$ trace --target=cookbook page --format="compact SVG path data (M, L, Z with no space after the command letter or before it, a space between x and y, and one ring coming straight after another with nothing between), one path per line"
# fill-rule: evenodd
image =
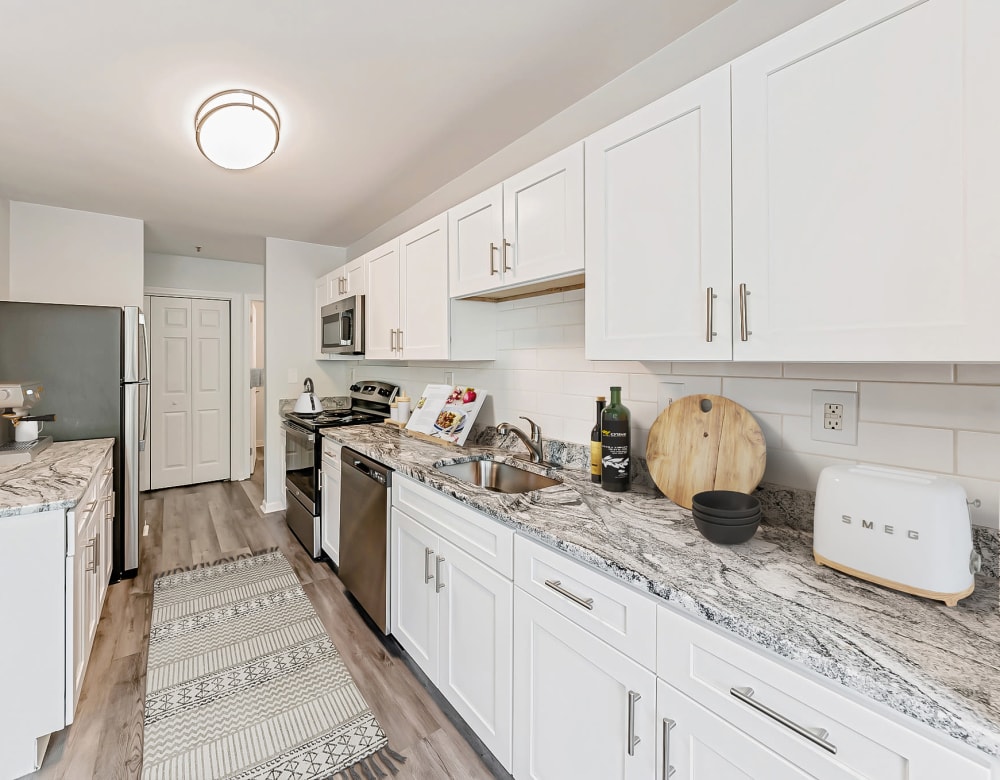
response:
M418 432L463 446L487 395L486 391L480 388L431 384L426 387L409 420L406 429Z

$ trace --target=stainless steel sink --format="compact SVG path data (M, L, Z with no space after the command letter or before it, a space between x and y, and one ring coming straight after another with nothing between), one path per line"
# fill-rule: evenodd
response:
M508 493L524 493L560 484L561 481L501 462L485 459L481 459L447 465L434 466L437 470L470 484L495 492Z

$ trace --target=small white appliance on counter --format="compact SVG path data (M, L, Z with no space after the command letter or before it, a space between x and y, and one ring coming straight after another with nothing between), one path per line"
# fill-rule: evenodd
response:
M971 524L966 494L962 486L950 479L913 471L868 465L826 467L821 473L817 488L814 523L814 557L816 562L871 582L912 594L941 601L950 606L972 593L981 561L972 544Z

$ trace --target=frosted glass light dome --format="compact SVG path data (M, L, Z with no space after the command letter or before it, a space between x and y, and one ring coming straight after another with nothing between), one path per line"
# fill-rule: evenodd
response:
M195 122L195 135L198 148L207 159L224 169L239 170L251 168L263 162L273 154L278 144L280 133L280 119L272 103L257 93L247 90L235 89L217 93L203 102L196 113Z

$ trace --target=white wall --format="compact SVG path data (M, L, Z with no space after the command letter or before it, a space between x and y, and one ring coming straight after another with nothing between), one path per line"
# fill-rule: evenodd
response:
M252 305L254 312L254 323L255 333L254 342L255 348L252 361L252 367L259 368L265 368L265 311L263 302L254 301ZM256 388L257 400L255 407L256 423L255 421L256 439L254 446L262 446L264 442L265 420L264 388Z
M676 385L667 389L676 397L696 393L720 394L748 408L763 427L768 447L765 481L814 491L821 468L846 461L876 463L949 475L964 485L970 499L981 499L982 507L972 509L974 524L997 528L1000 515L1000 365L892 364L664 363L586 360L584 356L584 307L581 290L499 304L498 360L485 363L352 364L360 376L399 382L411 396L418 396L426 383L443 381L446 369L454 372L454 382L485 388L493 397L477 421L486 424L508 421L521 425L520 415L529 416L542 426L543 436L587 444L594 421L594 398L619 384L632 417L634 453L644 454L649 430L657 415L661 382ZM859 392L858 444L853 446L812 441L810 434L810 401L813 388Z
M626 115L835 5L842 0L739 0L734 4L607 84L577 102L375 230L348 248L348 257L352 259L438 214ZM515 105L499 110L517 110Z
M13 201L10 205L10 299L19 301L119 306L141 306L143 294L143 224L141 220Z
M151 253L146 253L144 260L145 277L144 282L146 288L169 288L210 291L249 293L262 297L264 289L264 266L259 264L234 262L198 256L192 257Z
M279 446L280 434L279 399L298 397L305 377L312 377L318 396L345 394L347 372L343 364L335 361L317 361L314 357L315 345L313 335L316 327L315 294L315 279L343 264L346 256L345 248L320 245L267 237L265 252L265 357L267 367L265 385L265 511L274 511L284 507L284 453Z
M10 200L0 199L0 300L9 300L10 275Z

